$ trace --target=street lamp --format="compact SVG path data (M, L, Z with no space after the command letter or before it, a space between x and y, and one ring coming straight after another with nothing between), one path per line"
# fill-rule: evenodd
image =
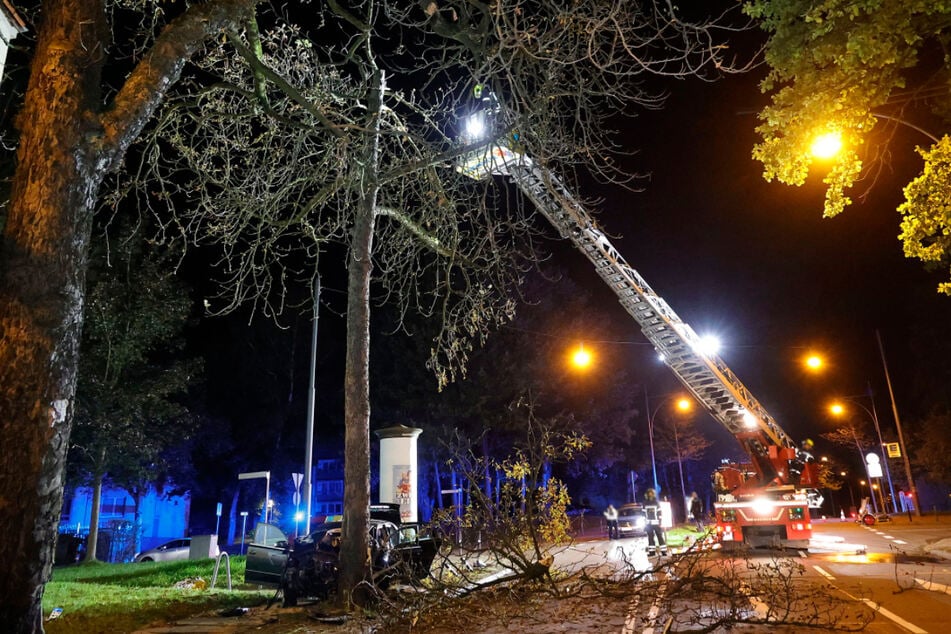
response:
M858 437L857 433L853 424L850 420L847 424L859 453L861 461L867 477L871 480L871 476L865 456L862 444ZM847 411L845 407L839 402L834 402L829 407L830 412L837 417L842 417ZM878 513L878 504L876 499L872 496L872 505L875 512Z
M858 396L848 397L841 397L841 399L850 403L860 408L868 414L875 428L879 443L879 452L882 456L882 461L884 468L885 475L889 485L889 490L892 500L894 513L898 513L897 500L890 471L888 460L883 451L884 444L883 441L873 395L870 388L867 396L871 402L871 410L856 400ZM884 492L883 494L883 507L888 508L884 501Z
M686 505L687 496L685 490L685 484L682 461L682 455L680 450L678 429L676 423L673 427L674 433L675 444L678 460L678 464L682 494L682 499ZM690 411L691 407L691 402L685 398L680 398L677 402L676 406L679 411L685 413Z
M584 348L583 342L579 344L578 349L573 352L571 356L571 361L573 366L579 369L587 369L590 365L592 361L592 354Z
M829 159L834 157L841 151L843 143L841 133L837 131L830 131L815 137L810 147L810 152L815 158L822 159Z
M824 368L825 363L822 357L814 353L809 353L803 360L803 364L809 371L818 372Z
M677 409L683 412L689 411L692 406L690 400L678 394L669 395L661 399L654 409L651 411L649 397L645 390L645 408L648 414L648 425L649 439L654 491L659 493L660 489L657 474L655 449L654 444L654 421L658 412L663 408L665 404L676 398L677 399ZM684 489L682 463L680 460L679 437L675 427L675 443L677 447L678 459L680 463L681 485L683 491Z

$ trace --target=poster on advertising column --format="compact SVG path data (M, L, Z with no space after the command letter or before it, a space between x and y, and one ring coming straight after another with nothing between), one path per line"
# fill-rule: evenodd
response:
M409 521L412 517L412 500L413 490L410 465L393 465L394 501L399 504L401 521Z

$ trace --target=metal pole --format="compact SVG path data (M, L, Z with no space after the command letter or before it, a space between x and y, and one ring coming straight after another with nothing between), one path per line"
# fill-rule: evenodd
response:
M681 484L682 496L681 500L685 511L685 519L689 511L687 507L687 498L685 490L685 486L684 475L682 465L682 457L679 444L679 435L677 427L678 422L674 422L674 435L678 461L678 465Z
M320 275L316 272L314 287L313 318L310 365L306 434L305 449L304 486L305 510L306 514L304 535L309 535L311 530L312 502L313 447L316 389L316 359L320 290Z
M650 409L648 394L645 389L645 405L648 418L649 443L650 447L652 469L653 481L653 486L655 494L659 494L659 487L657 473L654 447L653 426L653 416Z
M269 517L268 517L270 509L270 499L269 495L270 485L270 473L268 470L266 477L266 492L264 504L264 519L265 523L268 523Z
M910 492L915 509L915 515L921 518L920 502L917 489L912 474L909 457L906 444L903 437L903 433L891 383L886 361L881 337L879 331L876 329L876 337L880 353L896 426L900 445L903 457L906 474L910 489Z
M248 513L247 511L241 512L242 518L242 523L241 546L241 554L244 555L244 548L246 532L246 525Z
M884 450L884 445L881 433L874 400L874 394L869 384L868 389L869 397L871 401L871 413L873 421L878 437L880 450L887 480L889 485L889 489L892 500L893 509L894 513L898 513L897 499L895 495L895 492L888 462L887 454ZM887 510L887 504L883 503L883 507Z
M872 481L862 446L859 440L854 427L850 422L849 428L852 433L855 442L865 471L868 483L872 507L874 512L878 515L878 503L876 498L872 493L872 489L871 487Z

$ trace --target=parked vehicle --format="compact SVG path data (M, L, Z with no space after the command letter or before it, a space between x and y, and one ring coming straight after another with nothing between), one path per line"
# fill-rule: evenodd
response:
M245 582L282 589L284 606L296 605L298 598L307 597L325 598L335 590L339 572L339 551L341 539L341 522L330 522L321 525L308 535L300 538L293 544L279 527L262 523L257 525L254 538L247 551ZM417 525L400 525L398 507L394 517L390 505L373 505L369 527L370 560L375 582L382 587L394 579L403 578L419 579L427 576L439 546L439 540L427 536L419 537ZM397 520L380 519L381 515Z
M185 560L189 558L191 538L182 538L170 541L151 549L136 554L133 560L135 562L170 561Z
M646 514L640 504L624 504L619 507L618 512L618 531L620 535L625 536L646 535Z

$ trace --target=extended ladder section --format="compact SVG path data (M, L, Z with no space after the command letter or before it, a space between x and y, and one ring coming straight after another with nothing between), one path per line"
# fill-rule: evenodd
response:
M795 443L775 421L717 355L703 351L701 339L620 255L583 207L554 174L525 157L497 144L469 156L459 166L458 170L477 179L491 174L508 176L559 231L587 256L600 276L617 295L621 304L640 326L644 334L674 373L695 398L753 454L766 455L769 443L779 448L795 448Z

